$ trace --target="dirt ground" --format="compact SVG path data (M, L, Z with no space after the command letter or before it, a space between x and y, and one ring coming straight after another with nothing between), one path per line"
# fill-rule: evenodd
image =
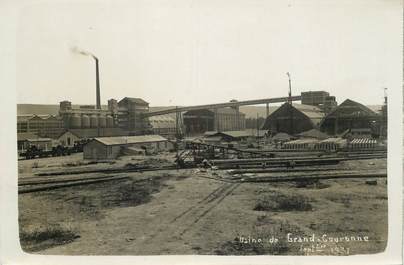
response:
M19 194L19 214L21 243L24 250L30 253L76 255L152 255L175 254L225 255L344 255L377 253L385 250L387 239L387 179L377 179L377 185L367 185L364 179L324 180L313 183L232 183L219 179L227 174L224 170L202 172L195 169L135 173L123 173L130 177L125 179L24 194ZM128 163L139 163L143 158L124 157L113 164L84 164L79 153L64 160L60 158L49 158L19 161L20 179L32 177L34 173L63 169L120 167ZM386 169L386 159L344 161L341 167L361 169ZM171 154L164 154L157 158L160 164L170 160Z

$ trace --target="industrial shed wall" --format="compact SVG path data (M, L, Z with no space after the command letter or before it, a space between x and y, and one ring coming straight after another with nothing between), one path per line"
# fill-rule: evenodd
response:
M61 145L71 147L75 146L74 145L74 143L80 141L80 138L74 134L69 131L67 131L60 136L59 135L58 141L59 141Z
M91 141L91 142L85 145L83 149L83 155L84 159L99 160L105 160L114 159L119 156L119 155L121 151L121 146L119 145L105 145L97 141Z
M122 148L129 147L133 147L140 148L145 147L150 150L151 149L161 151L168 151L174 147L170 142L166 141L150 142L142 143L138 143L119 145L106 145L95 140L91 141L91 142L84 146L83 151L83 155L84 159L97 160L108 160L117 158L121 154Z
M272 134L281 132L286 133L292 135L306 131L316 128L316 126L313 121L313 120L297 109L292 106L288 104L283 104L279 109L268 116L266 120L262 129L269 130Z
M347 130L364 129L369 129L372 133L376 135L380 133L380 125L381 115L376 114L376 113L367 107L359 103L352 100L347 99L342 103L333 111L326 116L322 122L320 126L322 131L327 133L333 135L341 134Z

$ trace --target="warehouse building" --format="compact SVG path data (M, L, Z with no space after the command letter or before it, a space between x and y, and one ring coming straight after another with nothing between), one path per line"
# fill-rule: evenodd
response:
M275 111L268 116L262 128L263 129L268 131L272 135L282 132L291 135L302 133L302 132L317 128L325 114L321 109L315 106L306 105L300 104L296 104L284 103Z
M120 155L125 152L125 149L130 148L134 148L146 150L159 151L167 151L172 149L172 144L165 138L161 136L157 135L144 135L140 136L131 136L109 137L103 137L95 138L83 147L83 153L84 159L97 160L109 160L116 159Z
M245 129L245 114L240 112L237 108L220 108L217 109L192 110L184 113L183 118L185 129L185 133L188 135L193 135L202 134L208 131L237 131Z
M347 99L336 108L327 115L323 120L320 125L321 131L325 132L331 135L338 135L347 131L355 133L360 131L371 132L371 134L375 136L380 134L379 123L381 115L379 115L369 108L359 103L349 99Z

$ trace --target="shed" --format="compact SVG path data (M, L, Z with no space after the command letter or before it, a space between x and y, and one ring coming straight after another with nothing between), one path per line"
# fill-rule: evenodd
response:
M166 151L172 148L172 144L165 138L161 136L157 135L144 135L140 136L131 136L109 137L105 137L95 138L83 147L83 153L84 159L99 160L108 160L117 158L121 153L122 150L129 147L139 148L143 149L161 151Z
M39 136L33 133L17 133L17 143L18 151L22 152L26 150L29 146L28 138L29 139L38 139L39 137Z
M294 135L314 128L318 128L321 121L325 114L322 110L315 106L312 106L300 104L296 104L284 103L275 111L269 115L266 119L262 129L269 130L272 134L282 132Z
M53 145L53 142L51 138L34 138L32 139L27 139L27 145L30 146L36 146L38 149L46 151L51 150Z
M381 117L380 115L379 115L369 108L359 103L349 99L347 99L336 108L327 115L323 120L320 125L321 131L334 135L338 135L347 130L358 129L362 129L366 128L370 130L374 133L377 133L377 124Z

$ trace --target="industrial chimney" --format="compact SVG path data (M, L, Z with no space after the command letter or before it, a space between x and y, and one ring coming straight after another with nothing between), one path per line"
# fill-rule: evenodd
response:
M99 72L99 61L97 57L93 56L94 60L95 58L96 68L96 109L101 109L100 89Z

